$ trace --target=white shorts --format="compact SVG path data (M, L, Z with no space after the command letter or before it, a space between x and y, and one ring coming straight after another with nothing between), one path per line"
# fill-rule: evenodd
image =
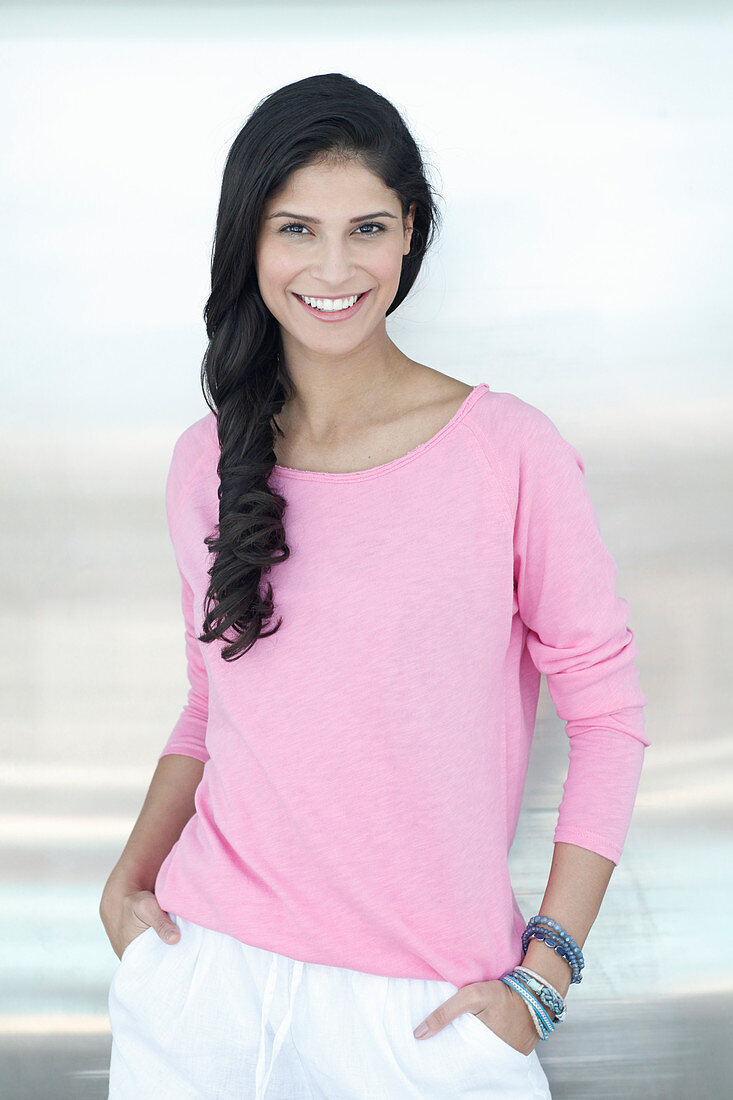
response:
M169 913L182 934L176 944L166 945L150 927L128 944L112 978L108 1001L112 1038L108 1100L404 1100L549 1100L551 1091L535 1049L528 1056L512 1048L469 1011L426 1040L416 1040L412 1029L459 988L446 981L391 977L296 960L246 943Z

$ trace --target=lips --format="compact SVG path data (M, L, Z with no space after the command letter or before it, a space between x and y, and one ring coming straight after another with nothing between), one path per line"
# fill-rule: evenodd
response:
M294 292L294 296L298 300L304 309L307 310L312 317L321 321L332 323L348 319L360 310L362 303L370 292L366 291L358 295L356 300L353 305L347 308L336 311L332 311L320 310L305 303L300 295ZM350 297L348 294L342 297Z
M324 297L316 295L301 295L296 293L295 296L299 298L302 302L306 296L312 299L312 301L317 301L322 300L328 302L333 302L339 300L344 300L356 296L357 301L368 292L364 292L358 293L356 295L352 292L351 294L346 294L329 297L324 298Z

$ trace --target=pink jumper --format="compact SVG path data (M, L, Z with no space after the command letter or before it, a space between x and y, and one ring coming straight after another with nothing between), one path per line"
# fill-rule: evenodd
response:
M446 980L458 986L499 977L522 960L521 933L531 913L521 914L509 878L508 855L517 825L543 672L569 740L569 762L554 838L594 851L617 863L627 835L647 740L628 603L615 593L617 566L602 540L581 457L539 408L481 382L437 435L394 461L353 473L310 472L275 466L269 484L287 499L284 520L291 557L270 570L279 629L232 663L220 659L221 642L199 644L209 564L205 539L218 525L218 437L211 411L184 431L175 443L166 488L167 521L181 579L190 692L161 754L185 754L206 762L193 814L159 870L154 890L162 908L251 944L296 959L388 976Z

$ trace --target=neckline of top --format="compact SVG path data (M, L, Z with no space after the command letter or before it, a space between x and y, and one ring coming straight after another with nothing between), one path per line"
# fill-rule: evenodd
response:
M397 458L370 468L354 471L314 471L288 467L275 464L272 470L286 477L305 480L345 482L372 478L386 473L398 468L429 450L455 428L482 394L491 388L483 381L473 388L453 415L442 428L429 439Z

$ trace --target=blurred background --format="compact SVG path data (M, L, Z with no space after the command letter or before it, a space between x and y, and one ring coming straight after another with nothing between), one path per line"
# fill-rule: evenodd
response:
M650 741L627 844L585 948L584 981L572 988L563 1031L537 1047L555 1098L728 1097L733 1066L733 953L725 919L732 901L733 749L731 734L733 398L731 295L733 240L733 11L730 4L536 0L253 3L38 3L0 4L0 201L3 392L0 420L2 534L0 840L0 1095L55 1099L106 1097L110 1036L106 996L117 961L97 913L101 892L134 824L160 752L187 693L178 576L165 522L164 485L173 445L180 432L207 412L199 384L211 246L224 159L234 138L258 100L284 84L314 73L340 71L370 85L396 103L423 149L444 210L444 228L409 299L387 321L391 337L409 356L473 385L481 381L541 408L582 455L604 538L619 567L617 590L630 603ZM511 855L515 893L526 917L536 911L546 883L569 746L544 682L521 822Z

